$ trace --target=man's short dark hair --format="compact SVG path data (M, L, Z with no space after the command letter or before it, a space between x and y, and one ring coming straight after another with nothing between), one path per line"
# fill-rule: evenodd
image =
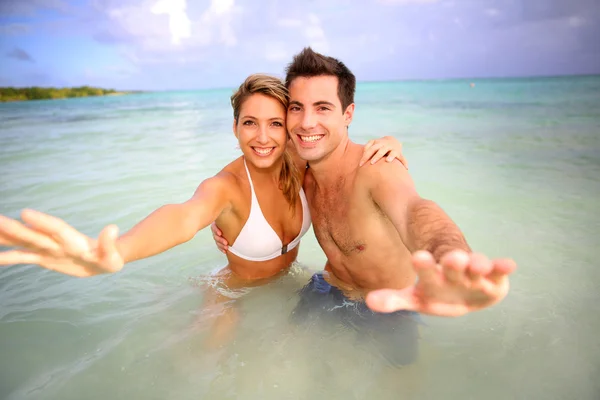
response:
M348 106L354 102L354 96L356 84L356 79L353 73L340 61L332 57L325 56L312 50L309 46L299 53L295 55L291 63L287 66L285 84L288 89L295 78L301 77L334 76L338 78L338 96L342 106L342 112L344 112Z

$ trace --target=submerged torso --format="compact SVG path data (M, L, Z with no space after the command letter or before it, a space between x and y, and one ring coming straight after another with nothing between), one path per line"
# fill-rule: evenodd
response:
M296 259L299 241L310 226L310 213L307 205L299 192L293 211L276 182L265 183L251 177L252 173L245 167L243 156L226 166L223 172L230 173L237 184L239 193L234 197L232 211L219 217L217 223L228 242L232 245L227 253L229 263L228 268L240 278L249 280L262 279L274 276L286 268ZM287 249L293 243L296 247ZM252 199L254 194L254 209Z

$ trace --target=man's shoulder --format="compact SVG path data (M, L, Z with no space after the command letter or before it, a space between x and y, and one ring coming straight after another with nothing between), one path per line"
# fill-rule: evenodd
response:
M410 175L404 165L396 159L391 162L387 162L384 158L373 165L369 162L362 166L358 167L357 174L357 181L369 187L375 187L381 184L385 184L407 182L412 182Z
M362 192L366 192L371 200L380 208L385 204L389 205L394 203L394 207L402 207L401 205L419 197L412 179L404 165L396 159L390 162L382 160L375 164L363 165L360 169L357 175L359 177L356 182Z

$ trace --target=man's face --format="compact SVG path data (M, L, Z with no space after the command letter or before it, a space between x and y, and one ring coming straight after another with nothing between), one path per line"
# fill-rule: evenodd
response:
M290 135L300 157L308 161L319 161L325 158L337 148L347 134L347 127L351 121L354 108L353 103L344 111L337 93L338 85L338 79L334 76L318 76L308 78L300 77L293 80L289 86L290 102L287 113L287 124Z

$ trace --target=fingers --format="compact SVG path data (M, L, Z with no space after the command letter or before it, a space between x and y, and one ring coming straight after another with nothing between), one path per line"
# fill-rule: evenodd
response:
M215 241L218 248L222 253L226 254L226 253L228 249L228 243L226 239L222 236L222 232L217 226L215 221L211 225L211 229L213 234L213 238Z
M440 261L440 265L441 271L447 282L458 285L465 285L469 286L480 281L484 277L495 278L499 279L514 270L516 266L512 260L497 260L494 263L484 255L479 253L470 253L460 250L454 250L444 255ZM420 279L425 279L432 278L436 271L434 259L429 252L420 251L413 254L413 263Z
M2 226L0 222L0 246L4 246L11 247L17 245L15 244L14 244L12 240L11 240L2 233Z
M392 143L388 147L387 145L388 152L386 160L388 162L392 162L396 157L408 170L408 164L402 153L402 143L398 142L395 138L387 135L384 139L386 139Z
M440 265L447 281L454 284L462 284L465 280L465 272L469 265L470 259L469 254L464 251L458 250L454 250L444 255L440 261Z
M98 239L98 258L101 264L109 267L111 271L115 271L120 270L123 266L123 260L117 248L116 242L118 237L119 231L118 227L115 225L109 225L102 230Z
M73 229L67 223L60 219L41 212L29 209L24 209L21 214L21 219L28 225L40 232L44 233L49 236L59 236L60 232L66 229Z
M366 303L369 308L375 312L388 313L403 310L415 311L417 309L417 305L414 299L414 288L412 287L400 290L386 289L376 290L368 293L366 297Z
M431 253L427 251L418 251L413 254L412 259L413 266L417 274L420 281L431 281L435 278L437 269L437 265L435 260Z
M368 143L364 146L363 153L363 154L359 162L359 166L361 166L365 164L372 156L378 148L373 149L372 147L374 146L376 141L375 140L371 140L367 142Z
M371 164L375 164L384 157L386 157L386 162L392 162L397 158L408 170L408 163L406 159L402 154L402 143L398 142L394 137L388 136L375 140L371 140L364 146L363 155L359 163L360 167L370 160Z
M99 250L103 256L117 251L116 242L118 236L119 228L115 225L107 225L101 232L98 238L99 244Z
M489 287L490 280L492 284L497 284L516 269L516 263L510 259L499 259L493 261L483 254L479 253L473 253L469 254L463 251L456 250L445 255L442 259L440 263L447 281L459 285L463 285L469 287L475 287L481 285L482 288Z
M78 255L88 249L88 244L87 237L61 219L44 213L29 209L24 209L21 215L23 221L37 231L45 234L51 238L61 246L62 250L70 254Z
M408 162L405 157L401 154L399 155L395 155L395 158L397 158L403 165L407 170L409 169L408 164ZM391 158L391 160L389 155L387 159L388 162L391 162L395 159L393 158Z
M370 163L373 164L377 163L380 160L387 154L390 153L390 149L389 149L385 147L380 147L378 151L375 153L371 159ZM392 160L393 162L393 157Z
M493 267L487 278L496 283L510 274L513 273L517 266L514 260L510 259L497 259L492 262Z
M0 252L0 265L30 264L41 264L41 256L38 254L33 252L21 250L12 250L10 251Z
M215 220L211 225L211 229L213 233L213 238L214 236L216 241L216 238L222 236L222 231L217 227L216 222Z
M400 153L399 154L396 150L392 150L385 154L386 158L386 162L390 163L394 161L396 159L398 159L403 166L408 170L408 162L404 156Z
M228 249L227 241L224 239L219 239L217 242L217 246L219 250L220 251L225 254L227 253Z
M0 252L0 265L34 264L50 270L73 276L80 277L91 276L82 268L75 268L72 266L65 267L51 262L46 258L34 252L19 250L11 250L13 251Z
M472 282L478 282L482 276L486 276L491 272L493 268L493 264L485 255L478 253L472 253L470 259L470 263L468 267L467 273Z
M58 250L59 246L53 239L43 234L29 228L16 220L0 215L0 244L8 246L14 246L25 247L34 250L51 252Z
M383 158L387 154L391 151L390 147L384 145L380 143L376 143L376 141L370 141L374 143L367 148L366 145L362 157L359 163L359 167L363 165L368 161L372 164L374 164ZM395 155L392 159L392 162L395 157Z
M396 158L400 159L396 151L392 150L388 152L386 156L386 162L391 163L389 162L393 162Z

